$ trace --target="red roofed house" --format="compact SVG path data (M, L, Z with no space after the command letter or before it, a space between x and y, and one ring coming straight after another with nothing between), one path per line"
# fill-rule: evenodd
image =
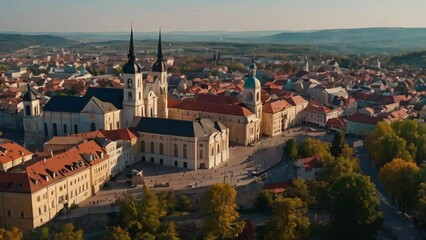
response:
M289 111L294 111L295 107L286 101L284 100L277 100L279 101L270 102L263 105L262 124L262 131L265 135L270 136L275 136L281 134L288 126L288 118L287 116Z
M347 122L346 129L345 133L348 134L360 136L364 136L370 132L377 124L380 121L384 120L384 117L377 117L371 116L361 113L355 113L349 117Z
M47 223L52 219L65 207L80 203L98 191L100 186L108 179L108 157L104 152L94 141L89 141L81 144L67 151L46 159L28 165L24 164L16 167L9 172L0 172L0 225L9 228L17 226L24 232L28 232Z
M33 153L18 144L11 141L2 141L4 142L0 144L0 171L4 171L5 172L9 169L22 163L32 159L33 155Z
M323 166L323 159L319 156L312 156L314 157L309 157L297 160L296 167L297 177L305 179L313 179L315 178L317 173L322 170Z
M337 118L338 117L340 112L339 109L340 108L332 110L326 106L322 106L312 103L305 109L304 114L305 118L305 122L307 122L315 124L321 127L325 127L328 120L333 118Z

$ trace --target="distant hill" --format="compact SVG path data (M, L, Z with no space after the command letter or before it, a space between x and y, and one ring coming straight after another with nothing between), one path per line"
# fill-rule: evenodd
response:
M16 34L12 34L0 33L0 52L11 52L32 46L63 46L74 43L76 42L62 37L48 35L32 35Z
M349 29L327 30L300 32L285 32L265 37L257 38L253 39L254 41L276 43L295 44L295 43L315 46L327 49L355 53L392 53L404 51L415 51L426 50L426 28L365 28L361 29Z

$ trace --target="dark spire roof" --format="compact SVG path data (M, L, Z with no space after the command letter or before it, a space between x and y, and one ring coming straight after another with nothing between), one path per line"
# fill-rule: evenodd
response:
M122 68L124 74L125 73L129 74L140 73L141 71L140 66L135 62L136 58L134 47L133 34L133 30L131 27L131 32L130 39L128 57L128 62L125 64L124 64Z
M157 61L153 64L152 69L153 72L165 72L167 71L167 67L165 63L164 62L162 50L161 32L161 30L160 28L159 35L158 47L157 54Z
M255 63L255 54L253 54L252 57L252 62L250 66L249 67L250 71L251 69L250 73L251 75L255 75L256 74L255 72L257 68L256 64Z
M36 100L38 99L38 95L34 89L33 89L29 83L27 85L28 89L26 93L25 93L23 97L23 101L31 101Z
M163 61L162 45L161 36L161 29L160 27L159 34L158 46L157 53L157 59Z

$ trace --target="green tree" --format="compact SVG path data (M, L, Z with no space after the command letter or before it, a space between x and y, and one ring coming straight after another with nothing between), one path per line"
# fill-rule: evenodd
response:
M143 233L144 232L140 232L138 233L137 233L135 237L134 236L133 240L156 240L155 235L151 234L147 232Z
M254 223L250 220L245 220L245 225L243 231L239 235L237 239L238 240L257 240L256 227Z
M407 206L413 206L416 202L415 198L417 191L417 176L419 172L419 168L417 166L414 162L408 162L401 159L397 158L386 164L380 169L379 174L379 178L382 183L392 196L396 197L400 203L400 207L404 208Z
M334 136L330 147L330 151L333 157L337 157L340 156L346 143L344 133L340 132L336 132Z
M120 210L119 217L121 226L129 231L133 235L142 230L143 229L142 210L143 212L142 207L140 203L136 201L133 197L129 196L127 196L120 204Z
M202 208L207 217L204 220L204 227L206 236L218 239L236 238L240 232L241 233L244 227L244 222L238 222L239 214L236 210L237 206L235 200L237 192L234 187L229 184L216 183L209 188L204 196L203 204Z
M8 72L7 71L9 70L9 66L5 65L0 65L0 71Z
M267 235L267 239L286 240L292 240L305 239L308 234L309 230L310 222L307 216L307 209L305 203L301 199L297 198L288 198L280 197L275 200L273 204L273 217L271 221L267 223L268 232Z
M160 225L160 209L158 199L156 195L153 191L146 187L144 187L143 192L143 197L141 203L141 212L142 222L144 230L152 234L155 234L157 230Z
M161 229L161 233L159 235L156 239L161 240L179 240L179 238L178 234L176 230L176 224L173 222L168 222L170 223L163 224L163 229Z
M272 191L265 189L264 189L257 196L255 205L257 209L267 213L271 212L272 208L272 204L276 197L276 196Z
M192 207L191 202L188 196L186 195L182 195L178 198L177 209L177 210L182 211L188 212L191 211Z
M298 149L297 142L293 137L286 142L284 149L284 153L285 151L286 156L290 158L290 160L295 160L298 156Z
M287 197L295 198L296 197L302 200L306 205L307 208L309 202L310 202L309 196L309 192L308 187L306 184L305 180L301 178L298 178L292 181L292 186L287 187L285 192Z
M15 227L14 226L11 230L7 230L3 228L0 228L0 239L3 240L19 240L23 239L23 234L20 230L19 228Z
M50 231L48 227L40 227L42 228L38 228L32 235L33 236L32 239L43 240L49 240L50 238Z
M119 226L114 226L110 227L107 227L104 236L104 240L131 240L131 237L129 236L129 232L128 232L124 229L123 229Z
M161 216L164 216L174 211L176 202L175 196L173 191L166 191L159 194L158 195L159 204L161 211Z
M415 213L416 217L424 224L426 224L426 183L421 183L418 187L417 202L414 213Z
M382 166L393 159L399 157L405 160L413 160L412 156L407 148L407 142L402 138L398 136L392 128L390 123L385 122L379 122L375 128L367 135L365 143L368 152L378 167Z
M323 157L324 157L330 154L330 152L329 143L325 142L323 142L317 139L307 138L299 144L298 149L298 155L301 157L310 157L315 155L319 155Z
M347 174L338 179L331 187L330 196L331 213L332 217L329 227L329 239L371 239L377 231L382 222L382 215L379 209L379 200L376 194L376 190L374 184L371 183L368 177L358 174Z
M74 225L70 223L66 223L68 224L64 224L61 231L55 234L54 240L69 240L71 239L74 240L83 240L83 232L81 229L76 231L74 231Z
M341 157L335 158L334 158L330 156L324 159L323 168L319 173L318 175L318 179L323 180L330 183L336 181L341 177L346 174L356 173L358 166L357 162L352 161L349 159Z

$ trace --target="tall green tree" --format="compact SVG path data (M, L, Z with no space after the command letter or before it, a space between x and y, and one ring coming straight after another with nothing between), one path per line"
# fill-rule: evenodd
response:
M298 156L298 148L297 141L293 138L292 138L288 140L287 141L284 148L285 155L291 160L295 160Z
M144 187L143 192L143 197L141 203L141 212L142 222L144 230L152 234L156 233L158 228L160 225L160 209L158 199L156 195L153 191L146 187Z
M296 197L300 199L305 203L306 207L307 207L309 202L310 202L309 190L307 185L306 184L305 180L301 178L298 178L292 181L292 186L287 187L285 192L287 197L295 198Z
M49 240L50 238L50 232L49 227L40 227L42 228L38 228L32 235L32 239L43 240Z
M74 231L74 225L70 223L66 223L68 224L64 224L61 231L57 233L56 232L54 239L57 240L71 240L69 239L76 240L83 240L83 231L80 229L76 231Z
M173 222L167 222L169 223L165 223L160 231L160 233L156 239L161 240L179 240L179 238L178 234L176 230L176 224Z
M143 212L140 202L136 201L133 197L129 196L127 196L120 204L120 211L119 215L120 223L123 228L128 230L131 234L132 236L138 232L142 231L143 227L142 210Z
M107 227L104 236L104 240L131 240L131 238L128 232L124 229L123 229L119 226L114 226L110 227Z
M323 157L330 155L330 148L329 143L325 142L321 142L323 141L317 139L307 138L299 144L298 149L298 155L301 157L310 157L315 155L319 155Z
M414 162L410 162L397 158L386 164L380 169L379 174L379 178L382 183L392 196L396 197L400 203L400 207L404 208L408 206L414 206L416 201L417 185L419 169Z
M341 177L331 186L330 197L331 212L332 218L328 228L330 236L327 237L330 239L372 239L382 222L382 215L379 209L379 200L377 196L375 187L368 177L358 174L348 174Z
M323 169L319 172L318 177L318 179L323 180L330 183L330 182L334 182L344 175L347 174L355 173L357 170L357 164L349 159L340 157L336 158L330 157L325 157L323 165Z
M10 230L7 230L3 228L0 228L0 240L22 240L23 238L23 234L18 227L14 227Z
M306 239L309 232L310 221L307 215L307 209L305 203L301 199L297 198L288 198L280 197L275 200L273 204L273 217L271 221L267 223L266 227L269 230L267 234L267 239L286 240L293 240Z
M238 221L239 217L239 214L236 209L237 206L235 200L237 193L234 187L229 184L217 183L209 188L204 197L202 208L206 216L204 220L204 227L206 235L206 238L215 239L225 239L237 237L242 231L244 227L244 222Z
M330 151L333 157L337 157L340 156L346 143L344 133L340 132L336 132L334 136L330 147Z
M426 224L426 183L422 183L418 186L417 201L417 202L414 213L417 218L424 224Z

